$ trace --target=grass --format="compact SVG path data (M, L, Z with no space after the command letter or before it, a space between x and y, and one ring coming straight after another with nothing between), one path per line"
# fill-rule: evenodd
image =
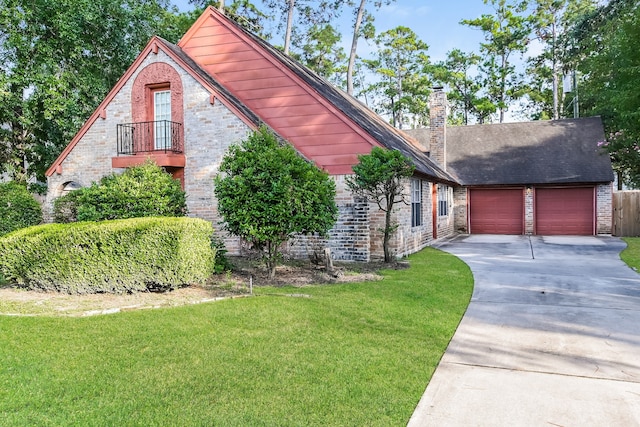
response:
M168 309L138 311L85 318L45 317L0 317L0 425L81 426L106 425L147 426L184 425L258 426L364 426L406 425L468 304L472 289L472 276L466 265L451 255L429 248L410 257L411 269L385 271L383 281L325 286L258 288L256 297ZM304 294L311 297L293 297L285 295Z
M621 259L629 266L637 271L640 271L640 237L626 237L622 239L627 243L627 248L622 251L620 255Z

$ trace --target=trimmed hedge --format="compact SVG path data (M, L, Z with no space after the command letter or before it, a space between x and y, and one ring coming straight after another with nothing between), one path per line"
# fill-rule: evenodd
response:
M42 210L40 205L28 191L26 187L18 183L13 182L0 183L0 235L6 234L18 229L39 224L42 222Z
M121 293L139 291L164 291L195 283L202 283L213 273L215 252L211 247L212 226L210 222L194 218L149 217L121 220L64 224L48 224L22 229L0 238L0 272L8 281L29 289L61 292L73 294L98 293Z

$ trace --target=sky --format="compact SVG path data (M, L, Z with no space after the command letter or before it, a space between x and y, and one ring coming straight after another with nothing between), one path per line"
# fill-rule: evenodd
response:
M478 52L480 43L483 39L481 32L458 23L464 19L475 19L484 13L491 14L493 10L481 0L397 0L390 5L384 6L374 13L375 19L375 26L378 33L394 28L401 25L408 27L414 31L422 41L429 45L428 53L433 62L444 60L447 52L455 48L468 52ZM351 16L346 16L338 19L337 24L343 35L343 44L347 52L350 47L351 35L349 34L351 22ZM369 45L361 39L358 45L358 56L369 57L368 53L375 50L374 44ZM181 10L188 10L193 7L188 4L188 0L171 0ZM259 5L260 0L254 2Z

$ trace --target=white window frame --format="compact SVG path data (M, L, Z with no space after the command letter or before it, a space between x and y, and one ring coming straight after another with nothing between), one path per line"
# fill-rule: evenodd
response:
M445 217L449 215L449 187L445 185L438 184L437 188L438 208L438 217Z
M411 227L418 227L423 225L422 204L422 181L419 179L411 179L410 189L411 193Z
M163 150L171 148L171 131L170 127L171 117L171 92L168 90L158 90L153 92L154 102L154 147L157 150Z

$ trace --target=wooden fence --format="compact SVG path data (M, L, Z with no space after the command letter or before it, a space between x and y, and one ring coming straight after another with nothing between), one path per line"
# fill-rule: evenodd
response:
M613 193L613 236L627 237L640 236L640 190L634 191L619 191Z

